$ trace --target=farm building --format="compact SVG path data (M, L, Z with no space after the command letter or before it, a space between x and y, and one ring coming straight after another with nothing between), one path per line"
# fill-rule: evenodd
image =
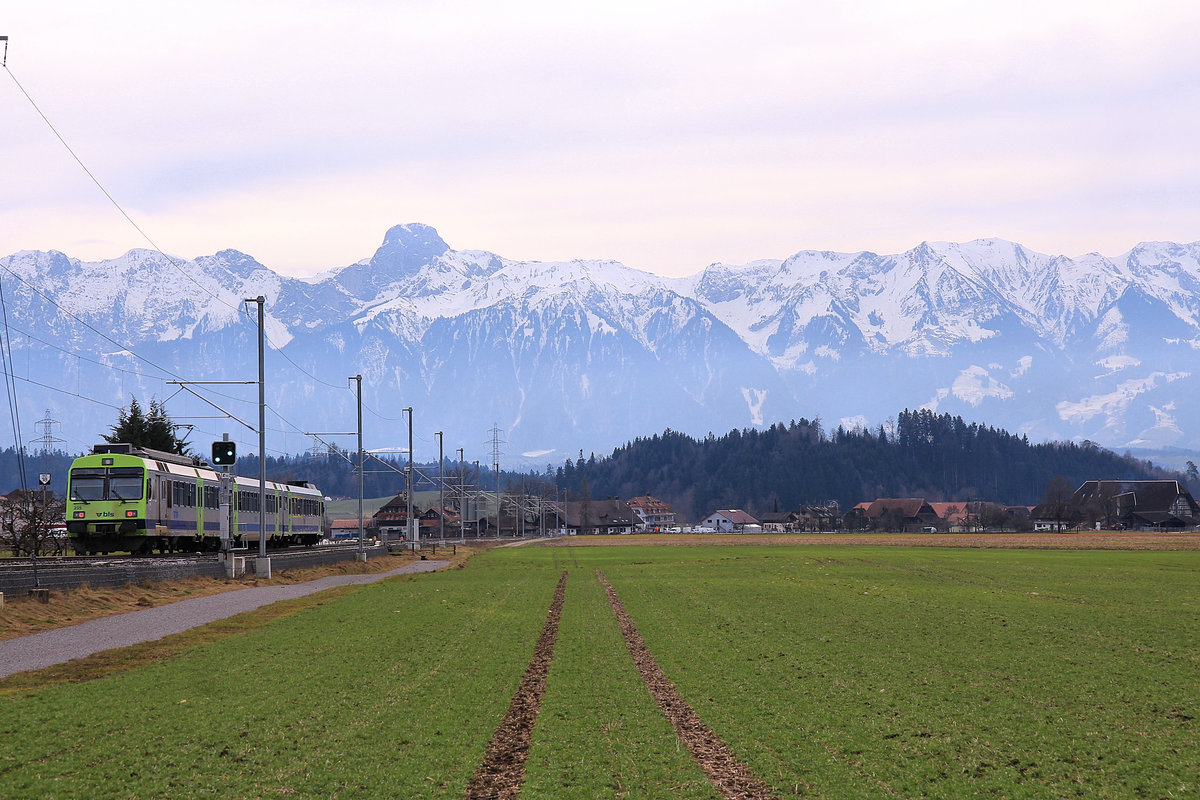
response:
M758 519L740 509L724 509L715 511L701 522L701 526L710 528L717 532L724 533L741 533L762 532L762 527Z
M329 538L336 540L347 539L353 539L357 540L359 535L359 521L356 519L336 519L331 522L328 529ZM364 526L364 537L374 537L375 531L370 528L370 524L368 521Z
M1090 480L1081 485L1071 497L1070 503L1084 524L1112 529L1145 530L1182 529L1195 527L1200 521L1200 508L1187 489L1174 480L1122 481L1112 480Z
M568 535L627 534L636 532L639 519L627 503L617 500L609 499L572 502L565 503L565 512L564 527Z

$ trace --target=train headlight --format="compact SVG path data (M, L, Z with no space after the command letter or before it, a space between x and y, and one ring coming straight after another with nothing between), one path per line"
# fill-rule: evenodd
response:
M132 518L137 516L137 510L126 510L125 515L128 518Z
M85 517L85 512L81 510L73 511L73 518L77 519L81 519Z

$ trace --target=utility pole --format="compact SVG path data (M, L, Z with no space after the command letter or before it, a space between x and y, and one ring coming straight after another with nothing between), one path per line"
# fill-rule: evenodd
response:
M500 486L500 480L499 461L501 453L500 446L503 443L500 437L502 432L497 423L496 422L490 432L492 433L492 447L493 467L495 472L497 503L496 528L496 538L500 539L501 527L502 498Z
M473 485L479 486L482 490L482 483L480 475L480 465L478 460L474 460L474 468L475 466L474 475L475 479ZM478 501L476 501L476 539L478 539L480 535L478 524Z
M265 368L264 364L265 348L264 311L265 298L262 294L254 298L249 298L243 301L257 303L258 334L258 376L259 398L259 420L258 425L259 441L259 556L256 565L256 575L269 579L271 575L271 565L266 556L266 490L265 401Z
M419 526L414 525L414 500L413 496L414 488L413 445L413 407L408 407L402 410L408 414L408 458L407 481L407 514L408 538L415 550L420 536Z
M361 373L347 379L355 383L357 407L358 485L358 561L366 562L363 514L364 476L365 467L364 462L364 453L362 437L362 428Z
M443 453L443 431L438 431L434 433L438 437L439 449L439 507L438 511L440 538L444 543L445 538L444 517L444 481L443 466L444 462Z
M460 467L459 471L460 485L460 541L465 543L465 524L466 504L465 483L464 460L464 449L459 447L457 451L460 457Z

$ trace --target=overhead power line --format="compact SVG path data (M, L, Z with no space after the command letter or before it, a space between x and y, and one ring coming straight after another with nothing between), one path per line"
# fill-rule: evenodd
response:
M132 217L106 188L65 139L9 68L6 62L8 37L4 36L0 41L4 41L4 62L3 67L21 93L78 165L119 213L150 246L166 260L168 264L208 296L227 307L240 313L243 309L241 304L235 305L213 292L188 271L183 268L181 260L166 253ZM331 384L310 373L298 364L267 336L268 343L294 367L313 380L331 388L337 388L337 384Z
M0 67L4 69L20 92L77 164L117 211L129 224L168 264L209 297L235 311L249 323L249 314L242 303L235 305L211 291L182 266L183 262L165 252L154 240L132 217L109 191L66 140L7 65L8 36L0 36L4 46ZM177 379L181 377L171 370L161 366L140 355L132 347L116 341L62 306L15 271L1 264L3 269L15 277L58 310L63 312L106 341L128 352L136 358L171 377ZM330 388L342 388L314 375L297 363L267 336L263 330L259 332L275 351L296 369L315 382ZM279 415L280 419L297 430L302 429ZM52 387L44 387L75 396L83 396ZM5 374L10 375L12 369L4 369ZM35 381L28 381L36 385L45 386ZM388 418L371 411L384 419ZM221 393L212 393L224 397ZM72 354L84 358L77 353Z
M7 37L5 37L5 58L3 67L24 97L75 161L112 205L155 251L162 255L176 270L206 294L230 308L236 310L235 306L216 295L180 266L176 259L165 253L125 210L83 161L37 104L6 63L7 47Z

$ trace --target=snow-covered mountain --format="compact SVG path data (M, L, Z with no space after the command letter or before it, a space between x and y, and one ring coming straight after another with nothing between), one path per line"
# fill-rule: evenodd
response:
M1047 256L995 238L965 243L924 243L902 254L811 252L738 266L715 264L686 279L665 279L608 261L520 262L482 251L454 251L427 225L392 227L374 256L307 281L283 277L232 249L187 262L140 249L114 260L86 263L57 252L21 252L0 261L18 399L26 429L48 409L69 449L83 449L106 430L130 396L166 398L175 419L197 424L196 444L222 429L251 444L257 435L218 416L225 411L253 423L254 387L192 386L214 404L208 406L169 381L245 381L257 375L257 324L246 298L267 297L269 448L297 453L308 445L298 432L352 430L357 410L345 377L362 373L366 446L400 445L404 407L413 407L418 458L436 457L431 431L443 430L448 458L461 446L468 460L491 461L488 429L496 422L504 433L504 461L535 451L542 465L670 428L700 435L818 415L826 426L880 425L902 408L930 407L1045 439L1087 438L1110 447L1200 447L1194 361L1200 342L1200 244L1145 243L1116 258Z

